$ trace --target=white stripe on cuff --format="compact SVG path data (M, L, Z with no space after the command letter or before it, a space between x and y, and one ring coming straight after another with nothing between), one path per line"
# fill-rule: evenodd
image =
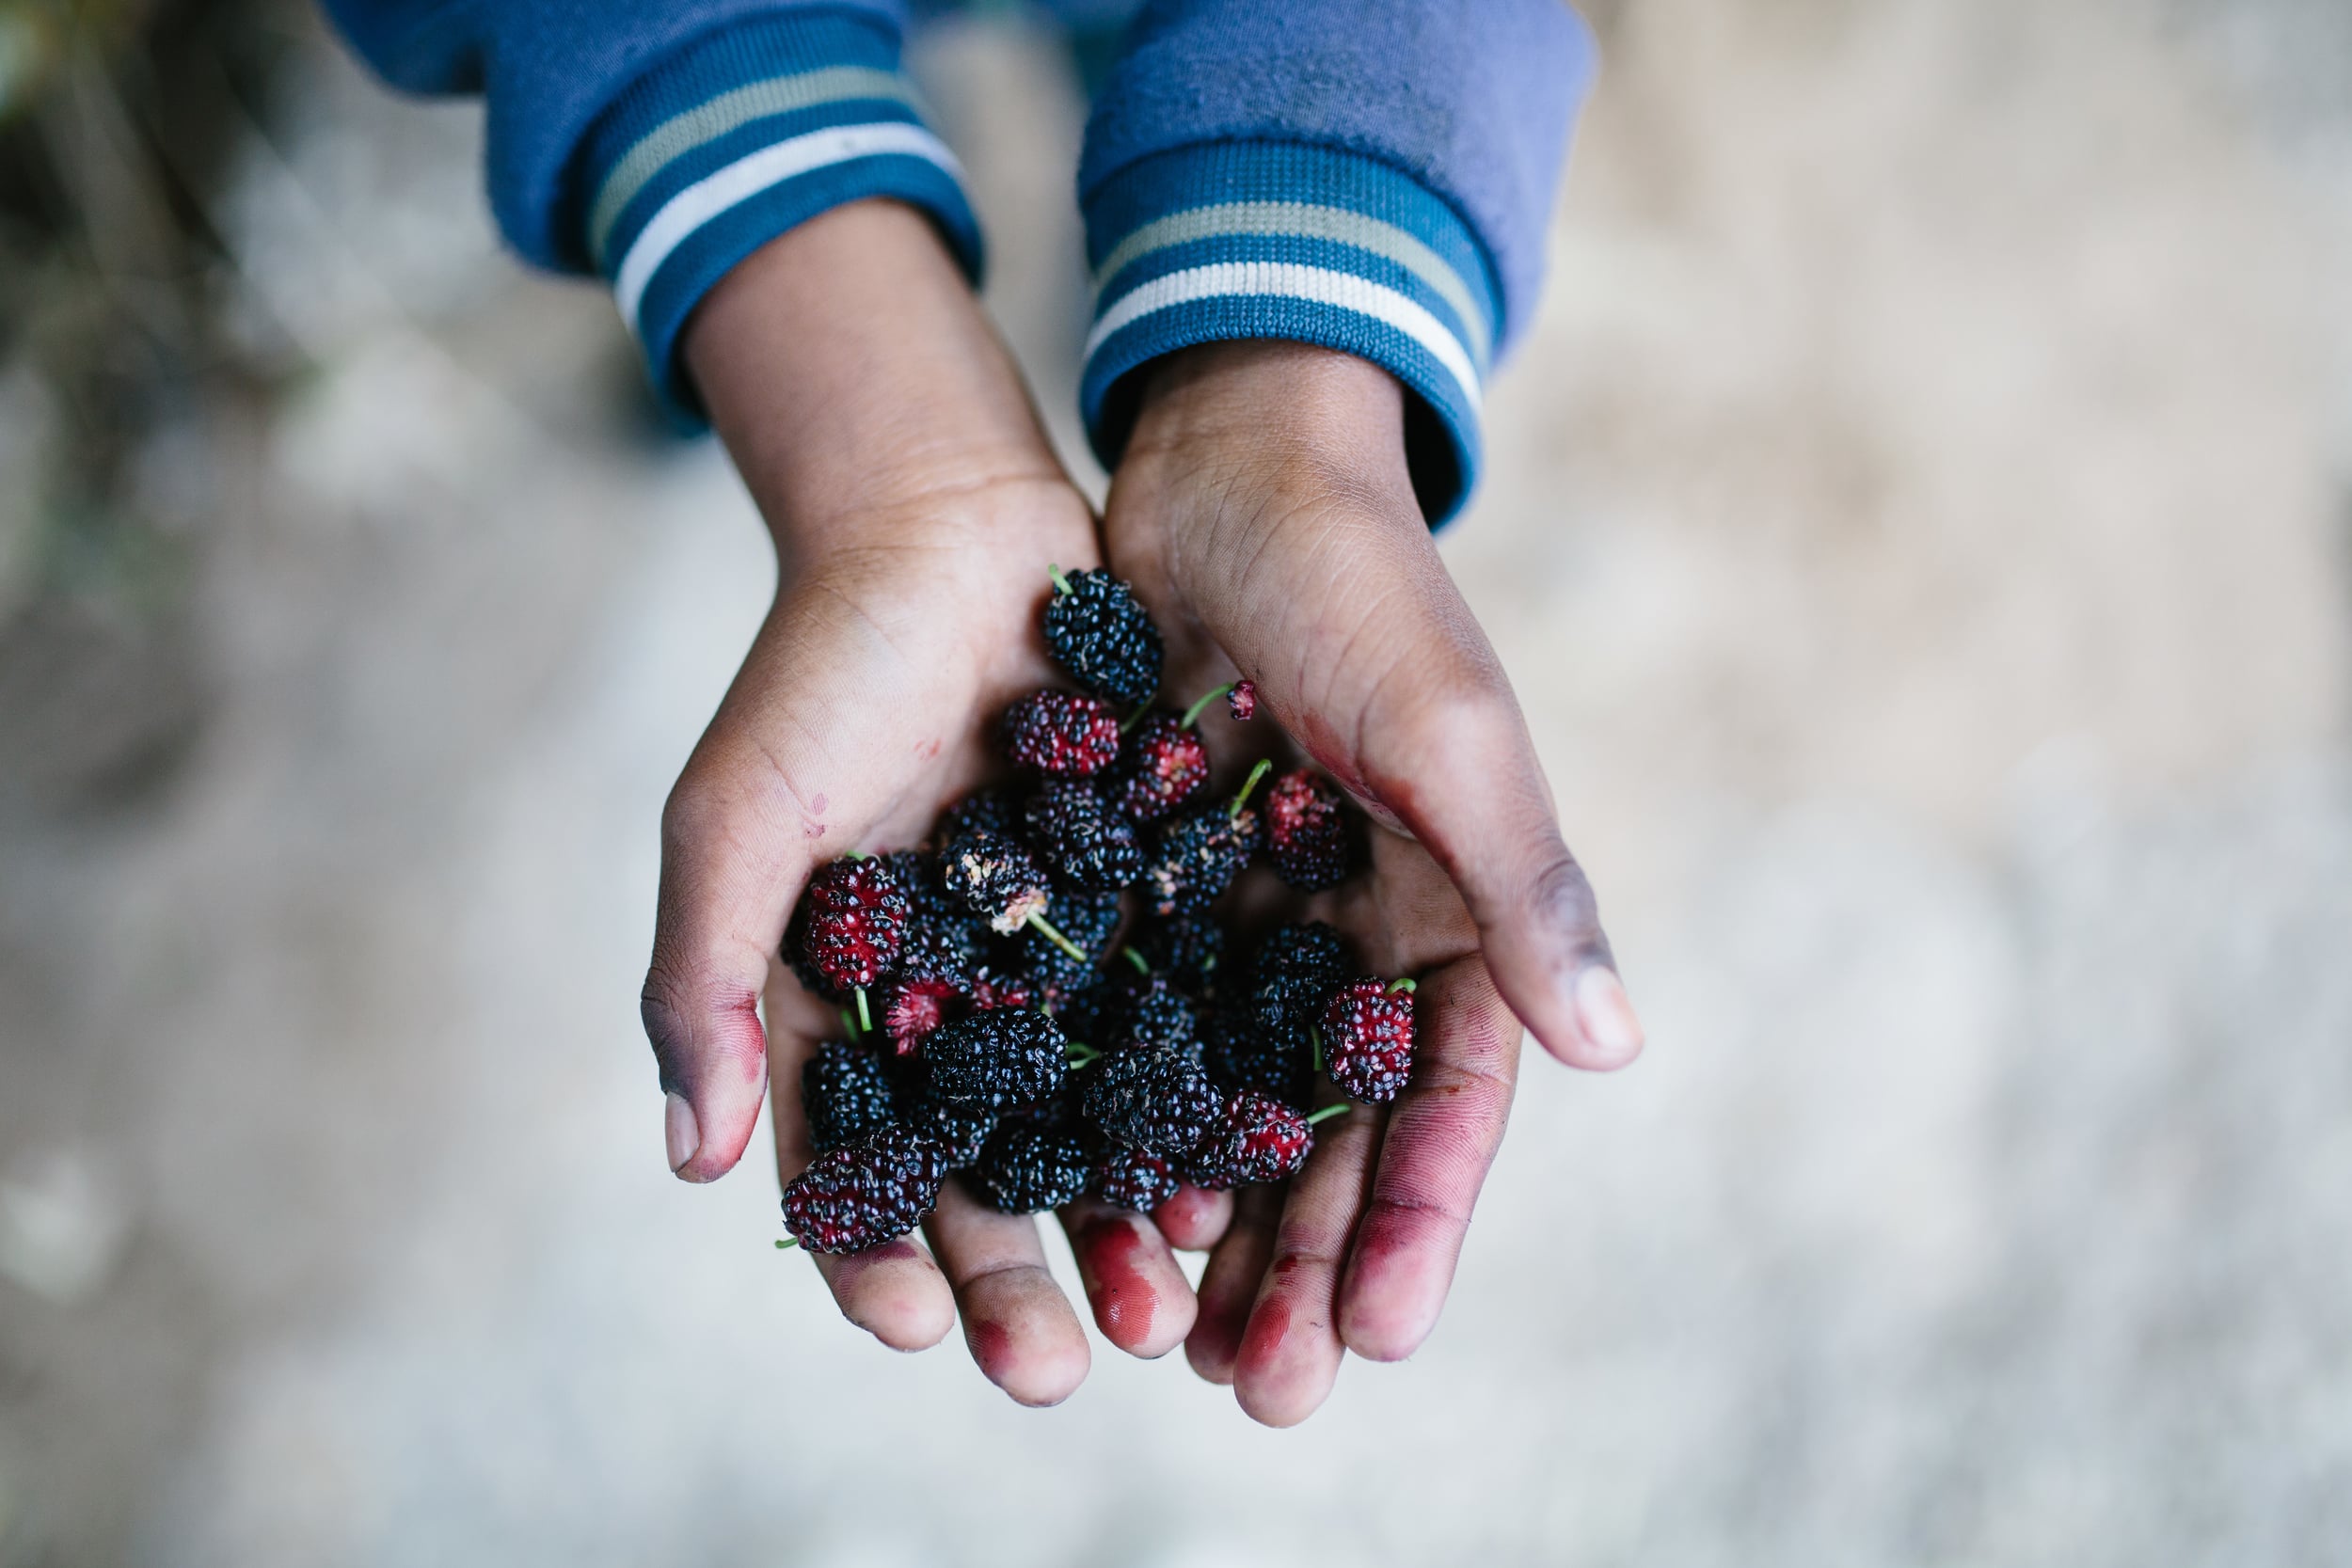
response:
M667 165L715 139L760 119L822 105L861 99L896 100L921 113L911 86L895 72L874 68L839 66L750 83L720 94L669 119L643 135L607 173L595 199L587 226L591 256L600 267L621 210Z
M927 160L960 180L963 172L950 150L929 130L901 120L827 128L765 147L685 187L664 203L631 242L615 275L613 290L624 322L633 336L639 331L639 311L645 289L663 261L703 226L760 193L813 170L864 157L908 154Z
M1428 309L1397 291L1345 272L1294 263L1253 261L1207 264L1172 273L1144 282L1120 297L1098 318L1086 342L1084 356L1089 360L1111 335L1146 315L1187 303L1217 297L1282 297L1316 303L1372 318L1401 332L1429 353L1455 379L1467 405L1474 414L1481 406L1481 387L1470 355L1454 333Z
M1491 347L1486 316L1468 284L1437 251L1402 228L1348 209L1293 201L1248 201L1185 209L1142 225L1125 236L1104 260L1094 277L1098 291L1111 284L1123 268L1149 254L1169 246L1221 236L1292 237L1333 241L1383 257L1409 270L1456 313L1474 363L1485 363Z

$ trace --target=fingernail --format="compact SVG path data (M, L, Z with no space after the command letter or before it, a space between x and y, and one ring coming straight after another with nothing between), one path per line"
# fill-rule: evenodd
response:
M665 1133L670 1167L675 1173L691 1161L698 1150L701 1142L698 1122L691 1103L679 1094L673 1092L667 1095L665 1109Z
M1578 1024L1602 1063L1613 1066L1632 1060L1644 1044L1644 1031L1622 983L1614 972L1597 963L1588 966L1577 979L1575 991Z

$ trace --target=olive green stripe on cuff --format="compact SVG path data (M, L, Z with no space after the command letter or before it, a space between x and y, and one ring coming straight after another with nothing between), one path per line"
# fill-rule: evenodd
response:
M755 82L718 95L660 123L635 143L606 175L592 208L587 226L590 254L601 268L615 222L629 201L664 167L676 159L758 119L833 103L858 100L892 100L920 114L920 103L906 78L893 71L844 65Z
M1380 256L1409 270L1452 308L1463 325L1474 361L1485 365L1491 350L1491 327L1486 312L1457 272L1431 247L1400 228L1346 209L1296 202L1250 201L1187 209L1146 223L1122 238L1096 271L1097 292L1106 289L1120 271L1152 251L1206 238L1233 235L1295 236L1343 244Z

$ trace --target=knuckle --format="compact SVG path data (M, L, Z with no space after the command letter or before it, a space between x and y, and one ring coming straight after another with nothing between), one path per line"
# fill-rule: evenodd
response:
M1443 1057L1417 1062L1412 1083L1413 1089L1429 1096L1468 1102L1462 1109L1475 1113L1508 1107L1515 1091L1515 1076L1504 1064L1499 1042L1485 1050L1457 1048Z
M1566 847L1555 841L1552 850L1530 874L1525 895L1531 914L1545 927L1566 935L1581 948L1598 946L1601 941L1597 896L1582 867Z
M717 831L724 816L724 807L719 793L691 766L673 786L664 802L660 821L664 851L674 851L705 842Z
M672 945L658 942L655 958L641 990L639 1013L666 1090L675 1089L693 1068L720 1059L737 1059L746 1066L764 1057L765 1035L756 1019L760 986L740 980L713 966L686 962Z
M1450 1202L1415 1192L1386 1190L1375 1192L1367 1206L1367 1222L1375 1220L1391 1230L1437 1230L1456 1232L1468 1229L1472 1215L1468 1205Z

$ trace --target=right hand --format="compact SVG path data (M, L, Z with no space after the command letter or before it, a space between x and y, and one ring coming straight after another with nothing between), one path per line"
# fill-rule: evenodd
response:
M1093 515L1053 457L1011 363L927 223L903 206L870 200L837 209L788 231L739 264L703 302L684 347L704 403L773 532L781 565L776 603L665 806L656 942L642 1008L661 1076L670 1165L684 1180L711 1181L739 1163L771 1083L779 1177L789 1180L812 1157L799 1103L801 1065L839 1022L776 961L787 916L812 870L846 851L898 848L921 839L941 809L984 779L991 722L1013 697L1054 680L1038 625L1051 564L1089 568L1101 561ZM899 1350L936 1344L960 1316L984 1374L1023 1403L1057 1403L1086 1376L1090 1353L1072 1307L1049 1275L1035 1219L991 1212L950 1181L925 1227L930 1254L907 1237L863 1255L814 1258L848 1319ZM1086 1202L1063 1214L1105 1336L1133 1354L1157 1356L1183 1340L1194 1320L1193 1293L1152 1220ZM1178 1240L1202 1244L1223 1227L1226 1199L1190 1194L1163 1212Z

